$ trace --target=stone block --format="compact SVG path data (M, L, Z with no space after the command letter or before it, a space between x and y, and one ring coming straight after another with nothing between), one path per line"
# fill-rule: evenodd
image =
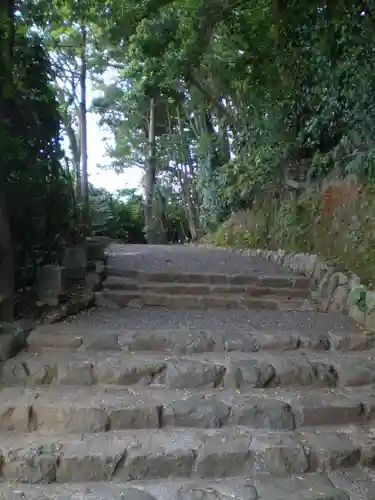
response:
M327 266L325 262L318 258L316 261L315 268L313 274L311 278L312 279L312 283L314 286L318 286L320 282L321 282L327 271L328 266Z
M371 480L368 474L362 469L357 469L352 470L348 469L341 471L334 470L329 474L329 478L337 488L340 488L349 493L351 500L369 500L375 497L375 482ZM339 497L331 497L335 500L340 500ZM348 496L342 498L347 500Z
M126 440L117 439L115 436L103 434L91 439L87 437L81 440L72 440L66 443L63 449L63 454L60 460L59 466L56 472L56 482L65 483L70 481L75 482L98 481L107 481L111 479L115 472L118 464L121 462L125 454L126 446Z
M116 309L120 309L120 306L113 301L109 298L101 291L94 293L94 303L96 307L103 309L112 309L112 310Z
M366 313L368 314L375 310L375 292L373 291L367 290L366 295Z
M284 262L284 267L287 267L289 269L291 268L291 264L294 257L294 253L288 253L285 255Z
M97 235L93 235L95 236L90 236L86 238L86 241L95 242L99 243L105 248L110 244L112 240L109 237L105 236ZM117 241L117 243L121 243L121 241Z
M68 301L66 304L67 315L72 315L76 314L90 307L94 304L95 300L94 293L92 289L86 288L82 290L81 289L80 293L70 296Z
M318 256L315 254L308 254L310 255L306 255L306 257L304 267L304 274L311 279L314 273L315 267L318 260Z
M11 445L6 447L3 452L3 463L2 474L5 480L23 483L49 483L54 482L56 477L60 456L62 452L62 445L54 440L42 442L25 442Z
M335 289L337 285L337 276L333 273L327 272L320 281L318 285L318 299L324 303L324 308L328 308L332 294Z
M168 388L175 389L193 389L201 387L217 387L221 382L225 372L225 367L221 365L217 364L192 360L180 360L176 362L172 359L167 365L165 383Z
M350 438L338 432L336 433L331 430L319 432L301 431L302 440L305 447L308 452L311 471L326 470L333 470L343 468L354 467L359 464L361 456L361 450Z
M23 349L27 346L27 340L34 327L34 323L29 321L21 320L21 321L10 323L2 323L0 333L0 361L5 361L15 356Z
M95 272L90 272L86 274L85 281L85 287L90 290L94 291L98 291L102 289L102 281L99 275Z
M373 330L375 330L375 311L373 308L373 310L365 315L365 319L363 325L366 329Z
M165 361L161 360L145 359L141 357L124 358L116 356L112 352L112 356L102 357L95 362L94 371L94 376L99 384L132 385L147 385L159 375L162 376L165 369Z
M240 475L246 475L246 472L250 469L249 462L251 463L251 438L245 435L231 436L229 433L221 438L219 436L208 439L204 446L199 449L197 457L196 468L197 475L201 478L217 478Z
M244 387L251 388L263 388L269 385L273 380L276 373L275 369L271 364L257 358L249 359L248 360L236 361L231 362L225 374L224 383L224 387L229 388L235 388L239 389Z
M350 290L361 285L361 283L360 279L357 275L353 273L349 273L348 276Z
M334 300L334 296L336 292L339 287L347 286L348 280L347 276L341 272L332 272L332 269L326 272L326 273L321 281L318 286L318 292L317 299L321 302L323 311L326 312L330 309L332 304ZM336 298L339 302L337 306L343 308L345 303L345 290L344 293L344 299L341 292Z
M309 459L301 442L291 434L279 434L268 431L255 433L251 445L251 449L254 459L254 469L260 472L274 474L277 476L286 476L294 474L303 474L309 470Z
M299 270L302 268L303 258L304 260L304 254L302 253L298 253L294 255L293 258L290 263L290 269L295 272L303 272Z
M108 244L108 241L98 239L98 237L91 237L86 239L85 244L86 253L88 261L101 260L105 260L105 250Z
M272 251L271 254L271 261L276 264L278 263L278 252L276 251Z
M102 260L95 260L94 262L95 268L95 272L103 278L105 278L107 274L107 270L106 263Z
M256 429L282 430L291 431L295 429L295 419L289 404L275 398L259 397L254 396L238 396L233 403L229 423L232 425L241 425Z
M360 325L364 325L365 323L365 311L360 310L357 305L352 305L349 310L349 316L352 317L353 320Z
M254 480L254 485L256 489L258 499L266 500L346 500L350 498L344 494L335 494L336 492L332 492L332 484L329 480L326 474L317 473L292 475L287 478L284 478L267 474L257 476ZM358 500L356 496L352 500ZM335 491L340 493L340 489Z
M45 265L38 270L35 287L37 296L39 300L48 305L54 306L59 304L61 298L67 293L68 287L68 277L66 268L61 266L51 265Z
M66 269L67 275L68 280L70 285L83 282L85 278L87 265L87 258L85 248L77 246L78 247L74 247L66 249L63 260L63 265Z
M69 269L82 269L82 268L86 269L87 263L87 258L85 248L78 246L76 247L69 248L65 250L63 261L63 266Z
M313 389L313 390L302 391L293 393L289 392L282 393L281 397L290 404L293 412L295 426L298 428L303 427L344 425L356 422L360 422L363 417L363 407L362 402L343 396L336 392L327 392Z
M190 478L194 470L196 451L202 444L199 434L193 431L184 429L182 432L177 431L154 433L152 436L148 433L143 433L139 440L135 441L133 446L128 446L126 457L123 468L118 468L116 477L122 481L169 478Z
M170 402L164 406L163 413L163 426L180 427L211 428L220 428L228 423L228 419L230 411L230 407L220 400L215 396L192 395L185 398Z
M349 293L349 289L348 284L344 285L339 285L334 292L332 298L329 308L330 311L335 311L344 312L346 311L346 307L347 299Z
M286 252L282 250L279 250L278 253L278 264L282 266L284 266L285 256L286 256Z
M358 387L375 383L375 375L373 358L365 351L361 352L349 352L336 358L335 366L339 375L337 387Z
M328 334L330 345L332 350L339 351L365 351L374 347L374 336L370 334L350 333L335 333L331 332Z

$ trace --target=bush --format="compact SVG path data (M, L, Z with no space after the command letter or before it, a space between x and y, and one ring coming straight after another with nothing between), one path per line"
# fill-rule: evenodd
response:
M92 189L91 208L93 230L95 234L128 243L145 243L144 232L144 219L141 208L142 204L142 198L133 193L128 197L124 199L114 196L104 190L96 189Z
M245 223L239 214L235 214L219 228L212 237L213 243L218 246L222 246L246 248L265 248L276 249L281 248L290 252L300 252L315 253L330 261L334 261L342 264L359 276L364 284L371 282L375 283L375 189L372 185L364 189L359 189L357 195L348 196L346 190L341 198L336 198L328 214L324 212L322 194L303 194L299 198L284 200L280 203L264 203L255 208Z

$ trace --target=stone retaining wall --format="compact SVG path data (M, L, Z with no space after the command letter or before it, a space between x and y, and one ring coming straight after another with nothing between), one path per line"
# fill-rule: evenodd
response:
M95 292L101 290L107 273L107 258L105 250L109 242L108 238L92 237L86 239L85 244L65 249L62 265L46 265L39 269L35 285L35 291L37 298L37 306L44 323L53 323L93 305L95 301Z
M84 245L70 248L65 251L62 265L47 265L40 268L38 272L34 290L37 300L36 305L39 310L36 315L43 323L51 323L59 321L94 304L95 300L94 292L101 289L107 272L107 258L105 250L110 241L105 238L93 237L86 239ZM21 320L10 323L0 321L0 371L1 363L16 355L27 346L28 338L31 332L35 327L35 320Z
M310 278L311 282L312 297L322 312L338 311L349 315L359 324L370 330L375 330L375 292L362 285L358 276L342 267L324 261L314 254L296 253L289 253L282 250L246 249L233 249L233 251L238 252L244 255L261 257L287 268L292 271L302 274Z

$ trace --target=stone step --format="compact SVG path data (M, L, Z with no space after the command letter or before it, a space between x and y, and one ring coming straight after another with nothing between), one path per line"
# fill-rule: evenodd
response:
M131 481L186 478L213 479L237 475L250 476L255 473L267 473L285 477L313 472L341 470L358 466L372 467L375 460L375 450L373 446L375 431L371 428L338 427L305 429L291 432L279 432L255 430L241 425L222 429L199 429L185 428L169 430L110 431L105 433L49 436L32 434L4 435L1 441L1 474L4 481L31 483L58 483L96 481Z
M96 300L99 306L101 305L100 298L103 297L105 301L113 302L117 306L121 308L129 306L132 307L163 307L179 309L232 308L263 309L274 310L285 309L286 306L288 310L300 310L304 308L305 298L293 298L273 296L272 295L261 297L244 296L239 294L217 295L212 294L206 295L178 295L137 291L115 290L104 289L102 292L95 292ZM305 307L311 307L310 304Z
M115 277L126 278L143 284L152 282L157 283L194 284L223 285L254 285L275 288L294 288L310 290L310 281L307 277L299 275L278 275L252 274L232 274L204 273L200 274L196 273L188 273L172 271L162 272L146 272L108 267L108 279Z
M268 295L272 296L304 298L309 296L309 289L293 287L263 286L255 284L246 284L242 285L232 284L215 284L193 283L179 283L169 282L165 283L153 282L140 282L133 280L115 276L109 276L104 283L104 287L108 290L118 290L145 293L181 295L223 295L225 296L233 294L242 295L248 297L262 297Z
M53 351L39 354L21 353L18 357L6 361L2 367L1 380L2 384L51 385L59 384L68 385L97 385L104 384L152 386L160 386L171 389L203 389L220 387L237 389L284 387L332 387L361 386L375 383L375 355L374 350L347 353L333 352L312 352L301 350L296 352L270 353L253 353L233 352L193 354L186 356L176 356L172 354L140 353L133 354L111 351L88 352L84 351Z
M120 483L113 481L76 483L72 484L26 484L20 483L5 485L0 485L0 495L5 500L139 500L293 500L370 500L374 499L375 484L370 473L356 468L347 469L343 472L337 471L325 473L311 473L295 475L288 478L274 476L264 473L259 473L251 477L235 476L222 479L190 479L180 480L176 479L166 480Z
M235 390L208 390L204 392L158 389L125 388L120 386L104 387L60 386L58 387L39 387L34 389L14 388L7 388L0 390L0 432L37 432L46 434L65 433L92 433L118 430L157 429L186 427L208 429L237 425L244 425L254 429L277 431L291 431L305 427L317 426L357 424L363 425L375 419L375 388L367 387L359 391L340 389L332 390L322 389L284 390L266 389L255 389L240 393Z
M28 349L32 352L38 352L43 349L61 349L99 351L103 350L140 351L149 351L179 354L187 354L207 352L223 352L240 351L244 352L273 351L293 351L299 349L309 349L319 351L335 350L340 351L361 351L373 349L375 336L371 333L364 334L356 330L323 333L312 330L307 332L275 330L269 329L257 330L248 326L237 326L229 330L183 327L172 329L145 329L120 331L110 330L103 336L102 327L90 328L89 332L77 324L60 323L52 325L44 325L34 329L28 339Z

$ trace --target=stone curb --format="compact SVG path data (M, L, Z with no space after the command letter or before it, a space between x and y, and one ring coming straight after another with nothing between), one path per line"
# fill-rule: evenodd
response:
M35 292L38 322L50 324L58 322L85 309L95 305L95 291L103 289L103 283L107 275L107 257L105 250L109 243L108 239L97 237L86 238L83 245L65 249L62 265L46 265L39 268L33 292ZM0 322L0 364L15 356L27 346L29 335L35 327L35 322L19 321L12 323Z
M240 249L230 248L231 251L250 257L260 257L300 274L307 276L311 283L312 297L322 312L334 311L347 314L360 325L369 330L375 330L375 292L362 285L359 277L342 266L322 260L318 255L314 254L287 252L283 250L253 249Z
M107 262L108 258L105 251L109 243L108 239L97 237L90 237L81 245L65 249L62 266L56 265L47 265L40 268L35 286L38 299L37 305L42 316L42 322L50 324L60 321L71 315L75 314L96 304L95 293L103 289L103 283L107 276L108 272Z

